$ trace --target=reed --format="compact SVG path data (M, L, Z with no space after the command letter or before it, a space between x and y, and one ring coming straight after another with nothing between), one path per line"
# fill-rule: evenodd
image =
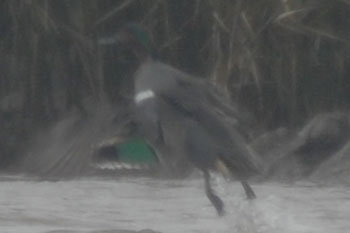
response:
M132 71L132 63L121 61L113 54L102 55L94 42L101 35L114 33L124 23L132 21L141 23L149 30L162 58L168 62L195 75L207 77L228 96L244 106L256 115L261 126L273 128L282 125L293 126L301 124L305 119L321 111L340 109L346 109L350 102L350 64L350 29L350 0L310 0L306 1L284 0L267 0L263 1L249 0L180 0L176 1L168 0L122 0L118 1L104 0L3 0L0 4L0 64L1 72L0 79L1 121L5 121L4 114L13 114L9 124L21 129L2 129L1 138L5 138L9 134L17 135L16 141L29 136L37 129L53 122L67 112L73 109L87 115L90 102L109 101L115 103L129 99L132 87L129 78ZM10 110L4 106L13 106Z

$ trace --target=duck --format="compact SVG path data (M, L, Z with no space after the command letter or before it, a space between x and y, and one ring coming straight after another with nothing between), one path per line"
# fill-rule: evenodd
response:
M137 67L133 75L134 91L133 103L135 114L139 127L140 135L154 148L165 168L171 170L175 169L178 156L185 156L192 165L203 172L205 191L207 197L215 208L219 216L225 215L224 204L211 185L211 171L220 172L227 179L234 178L240 182L248 199L256 199L256 194L248 183L247 179L260 173L256 154L249 148L237 125L242 118L235 105L228 100L215 89L211 83L206 80L197 78L161 61L156 53L150 38L145 29L138 24L131 23L124 25L114 36L99 38L98 45L106 49L113 45L131 52L137 61Z

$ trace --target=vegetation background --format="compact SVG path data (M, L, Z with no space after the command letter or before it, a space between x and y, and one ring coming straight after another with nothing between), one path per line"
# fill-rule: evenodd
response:
M106 59L96 45L96 39L104 35L115 33L121 25L131 21L140 23L148 30L162 60L198 77L207 77L230 98L239 103L255 115L259 125L265 128L275 128L281 126L296 127L318 112L348 109L350 102L350 0L163 0L1 0L0 5L0 152L1 161L0 166L5 167L18 155L28 139L37 131L48 126L72 110L78 111L84 116L89 114L89 105L106 101L113 103L117 109L130 93L130 78L133 68L132 62L123 61L115 62L118 58L111 54Z

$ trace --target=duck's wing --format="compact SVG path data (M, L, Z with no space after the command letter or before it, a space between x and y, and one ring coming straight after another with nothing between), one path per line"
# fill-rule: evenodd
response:
M242 174L240 171L247 171L248 174L258 169L255 162L257 158L249 148L237 128L232 126L232 121L239 122L239 114L234 105L230 105L229 101L225 100L209 83L194 79L180 72L174 72L172 75L172 84L164 88L155 90L155 95L166 104L185 117L193 120L196 125L210 134L210 140L217 145L218 151L222 152L220 156L234 170L238 171Z
M210 83L203 80L197 80L191 77L187 77L183 75L177 78L175 87L173 87L171 91L170 89L168 94L170 95L179 102L183 102L184 107L194 110L205 109L205 111L210 113L216 115L222 119L232 123L235 122L241 121L241 117L238 111L238 107L233 103L227 99L222 96Z
M224 145L231 145L231 140L230 131L234 129L239 117L239 114L234 105L230 105L229 102L219 95L208 82L194 78L176 69L161 63L157 63L152 66L151 72L147 73L147 76L142 78L152 81L154 88L151 88L154 95L161 101L172 108L172 110L186 118L194 121L197 125L206 129L212 135L213 139Z
M217 103L218 99L213 99L216 97L210 94L210 90L205 90L200 87L188 82L179 81L177 86L163 93L158 93L162 100L173 107L180 112L186 117L193 119L196 123L195 130L204 135L208 132L207 143L211 143L216 149L217 155L213 155L220 157L227 165L237 178L245 178L258 173L260 160L248 146L238 130L234 127L232 127L222 118L222 114L218 114L218 111L222 111L222 106ZM200 142L195 145L200 147Z

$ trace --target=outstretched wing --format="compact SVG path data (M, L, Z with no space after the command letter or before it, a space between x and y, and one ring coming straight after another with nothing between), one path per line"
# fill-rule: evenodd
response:
M217 140L229 143L229 134L228 127L233 128L241 118L235 106L231 104L225 99L221 97L209 83L202 80L197 80L178 70L161 63L158 63L152 67L153 72L149 75L149 80L151 75L156 76L157 83L153 85L152 90L157 97L168 105L187 118L192 119L203 127L205 127ZM156 85L162 82L162 85Z
M235 128L231 125L229 121L239 121L239 114L236 109L216 93L208 83L193 79L180 71L175 70L167 73L167 78L172 78L172 85L165 88L155 90L155 95L159 97L163 102L174 109L186 118L191 119L195 122L202 132L208 132L208 140L213 141L213 144L217 146L218 155L234 170L238 173L246 175L244 172L251 173L256 170L255 160L254 156L247 146L244 140Z
M192 119L202 127L206 128L213 135L216 140L230 144L230 138L228 128L228 121L224 118L228 116L223 113L223 110L227 110L231 112L230 120L237 121L235 117L237 114L233 108L224 109L219 105L220 103L216 97L212 94L208 85L202 82L197 82L187 79L179 75L176 79L175 85L162 90L158 90L155 94L164 102L169 106L173 107L178 112L187 118Z

